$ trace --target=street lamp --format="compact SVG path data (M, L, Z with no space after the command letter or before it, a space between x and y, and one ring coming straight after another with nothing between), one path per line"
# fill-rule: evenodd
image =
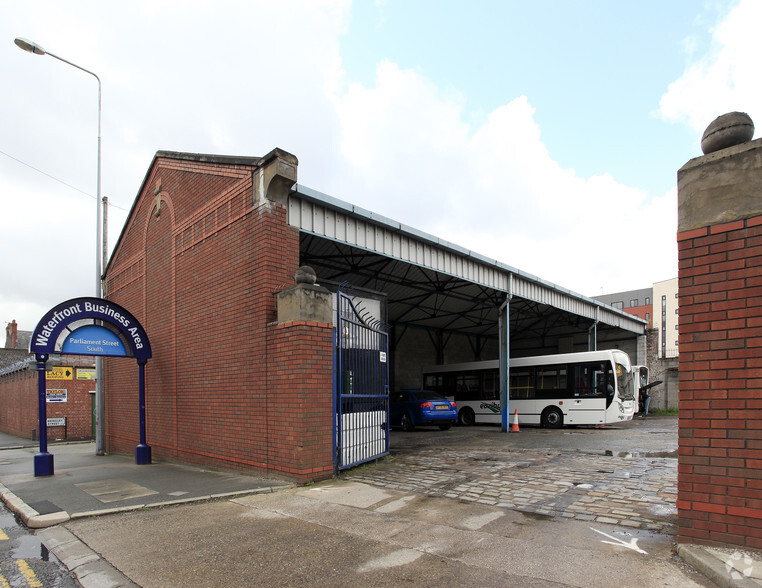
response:
M24 38L15 38L14 43L23 50L38 55L48 55L95 77L98 83L98 134L97 167L96 223L96 277L95 298L102 298L102 265L101 261L102 255L102 213L101 190L101 80L95 73L43 49L40 45ZM105 453L104 407L102 383L103 360L101 356L96 356L96 454L101 455Z

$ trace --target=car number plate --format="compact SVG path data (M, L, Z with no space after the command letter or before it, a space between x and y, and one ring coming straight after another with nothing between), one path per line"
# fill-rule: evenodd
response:
M445 410L449 409L449 406L443 405L438 405L434 408L437 410Z

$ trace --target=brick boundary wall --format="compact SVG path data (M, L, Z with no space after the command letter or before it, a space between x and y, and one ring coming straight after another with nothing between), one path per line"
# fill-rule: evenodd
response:
M680 392L678 492L678 542L712 545L733 545L762 549L762 215L678 232L679 270L679 370Z
M27 439L33 439L32 431L34 431L34 439L39 431L38 412L38 376L36 370L26 369L9 374L0 377L0 430L5 433Z
M18 371L0 376L0 431L12 435L26 439L39 439L38 394L38 373L35 367ZM67 393L67 402L47 402L46 413L48 418L66 417L66 427L47 427L47 441L88 439L92 437L92 406L91 393L95 387L94 380L77 380L77 369L89 367L75 365L79 358L67 364L65 360L62 365L71 365L74 370L73 378L69 380L47 380L46 389L65 389ZM85 362L89 363L90 358L85 358Z
M332 400L333 354L333 325L304 320L269 326L267 383L268 459L271 469L285 474L299 483L329 478L333 473L333 404Z

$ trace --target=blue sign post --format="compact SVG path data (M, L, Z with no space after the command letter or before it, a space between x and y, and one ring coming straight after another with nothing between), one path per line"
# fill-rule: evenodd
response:
M45 370L48 354L37 354L38 386L38 406L40 441L40 452L34 456L34 468L35 476L53 475L54 471L54 456L47 451L47 428L46 405L46 381Z
M144 329L131 313L115 303L99 298L77 298L62 303L47 312L33 331L30 352L35 353L38 369L39 418L40 426L40 452L34 456L34 473L36 477L54 475L54 456L47 451L46 390L45 367L50 354L70 354L96 356L131 357L136 359L139 367L139 394L140 440L135 450L136 465L151 464L151 449L146 440L145 397L145 365L152 355L149 339Z

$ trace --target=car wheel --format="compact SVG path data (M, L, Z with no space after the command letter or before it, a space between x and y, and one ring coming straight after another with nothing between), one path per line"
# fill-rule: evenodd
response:
M445 431L450 429L452 425L449 423L447 424L442 424L438 425L440 430Z
M459 420L460 424L466 426L472 426L475 422L475 414L471 408L465 407L460 411L459 416Z
M543 428L556 429L563 427L563 413L558 408L552 407L543 411L541 418Z
M404 413L401 418L401 427L403 431L408 432L413 431L415 427L411 418L409 414Z

